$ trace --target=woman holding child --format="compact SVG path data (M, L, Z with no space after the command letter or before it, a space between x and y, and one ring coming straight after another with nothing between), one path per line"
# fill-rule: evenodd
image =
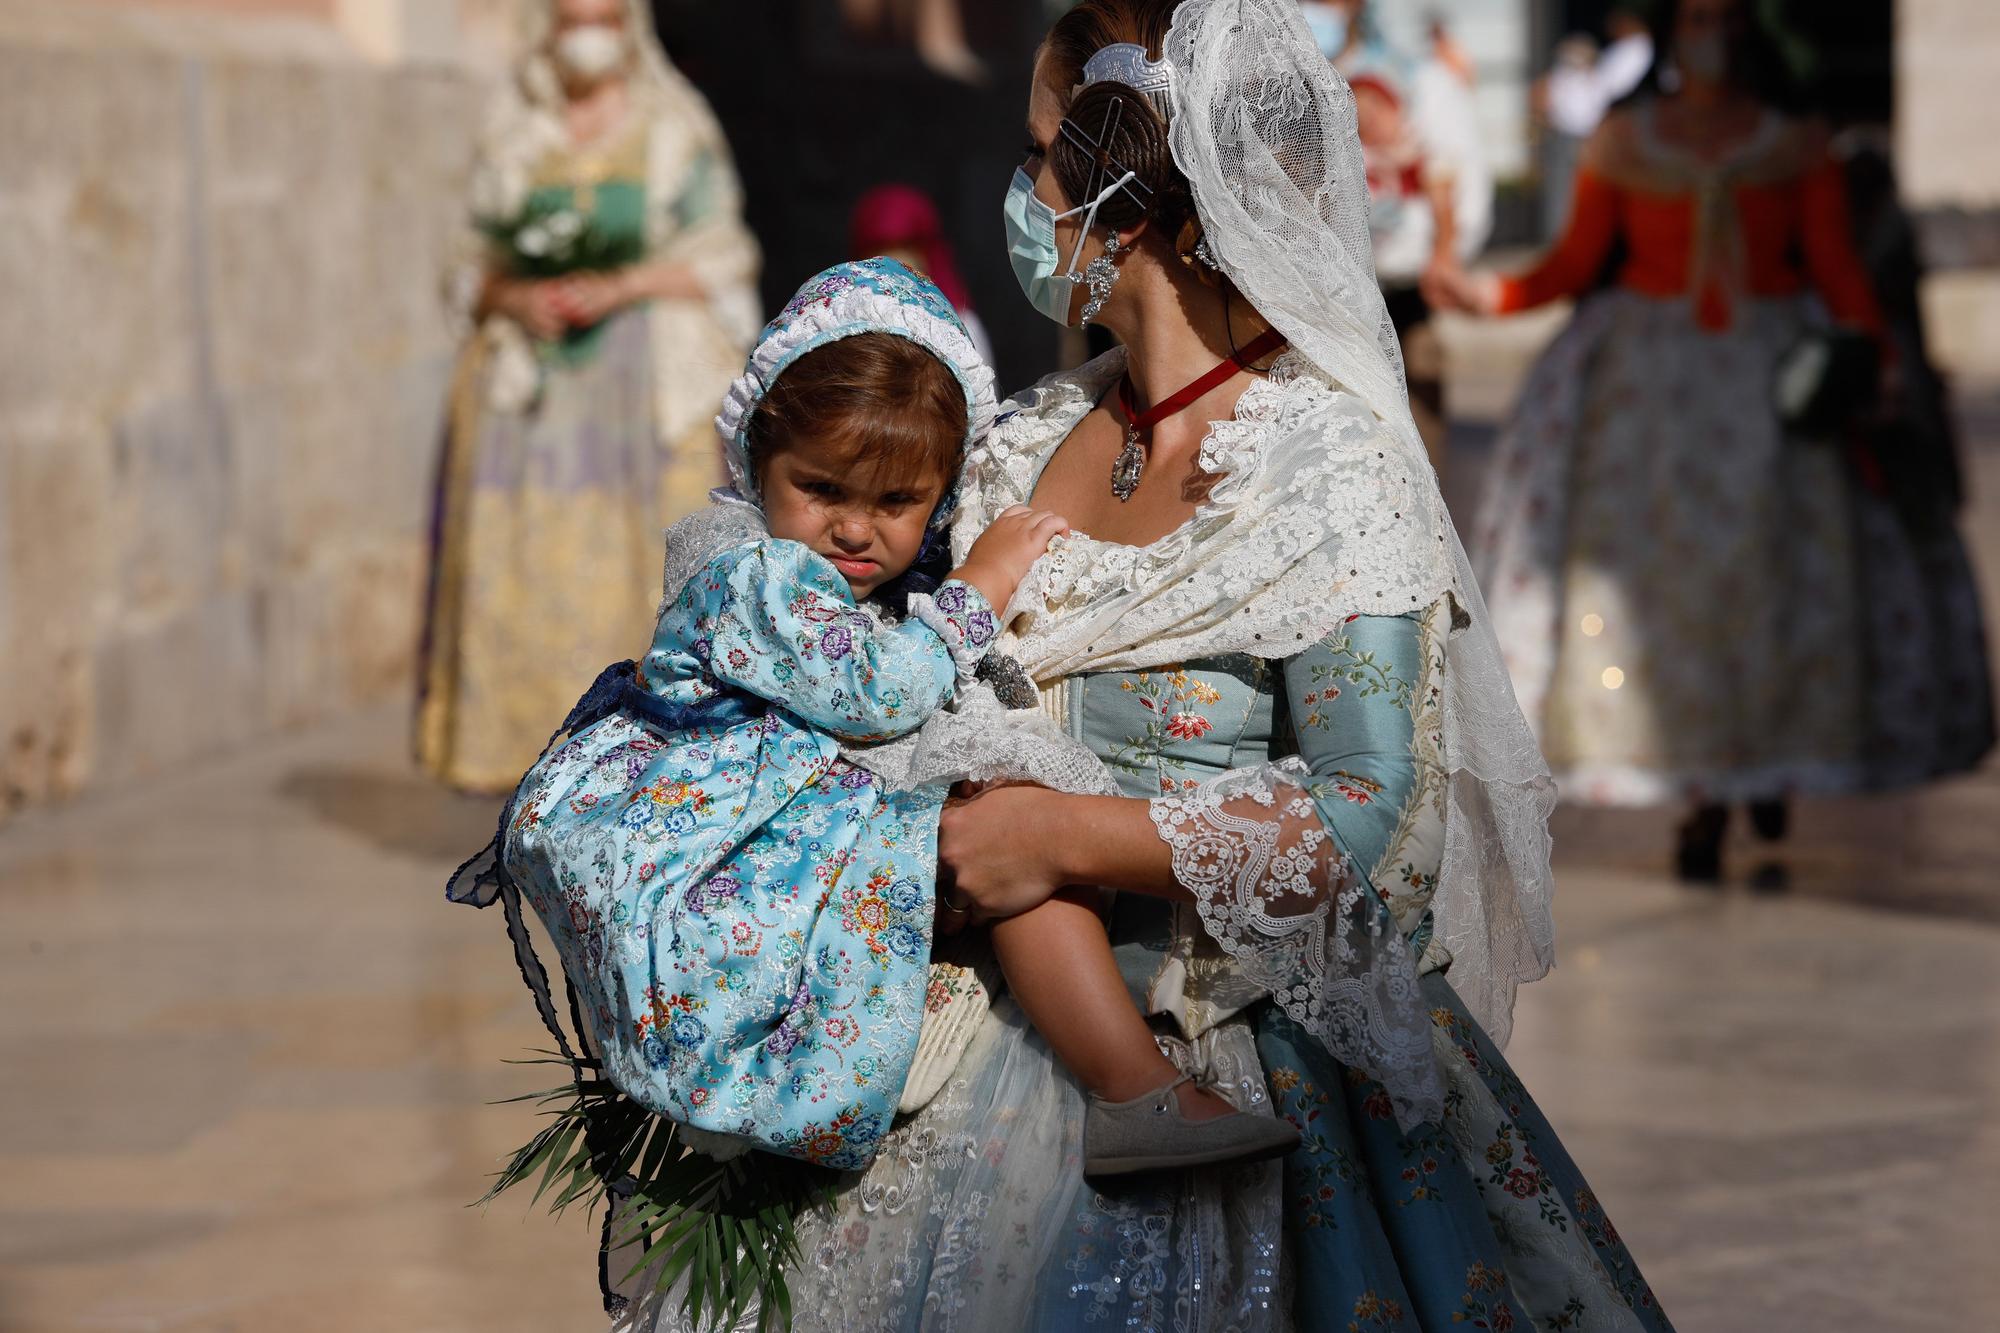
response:
M1102 322L1123 347L1017 396L969 450L950 539L960 578L992 597L1003 632L973 653L956 630L923 641L934 674L1004 653L1037 685L1043 728L1089 748L1118 794L1010 783L971 789L936 824L940 931L988 922L1009 983L934 1096L872 1144L874 1158L803 1224L803 1257L789 1278L795 1327L823 1328L1524 1328L1666 1330L1668 1322L1581 1175L1501 1056L1515 987L1550 965L1549 775L1514 701L1479 597L1409 416L1396 346L1370 269L1366 192L1350 93L1321 57L1293 0L1086 0L1056 22L1039 55L1027 114L1031 146L1006 200L1009 243L1025 294L1054 320ZM1290 1123L1263 1146L1245 1140L1198 1171L1141 1159L1149 1141L1197 1161L1193 1127L1214 1119ZM998 521L1048 547L1014 591L979 577L982 536ZM623 1326L673 1328L683 1316L673 1301L635 1304Z
M1293 0L1085 0L1056 22L1036 62L1026 160L1005 201L1009 246L1025 295L1057 322L1101 321L1123 346L992 409L988 374L935 286L887 260L840 267L809 283L764 333L719 417L736 493L670 536L667 599L647 658L606 672L509 806L499 858L556 939L590 1036L617 1086L721 1154L751 1145L852 1170L801 1225L788 1287L793 1328L924 1329L1669 1329L1644 1279L1549 1125L1500 1056L1516 988L1551 960L1548 772L1515 703L1481 602L1408 412L1397 347L1371 270L1366 186L1350 92L1321 57ZM985 924L1008 985L953 1043L926 1044L968 1010L920 966L933 883L940 935ZM689 1318L675 1294L633 1300L619 1327L673 1330ZM922 578L931 535L949 529L949 576ZM939 775L994 781L943 803Z

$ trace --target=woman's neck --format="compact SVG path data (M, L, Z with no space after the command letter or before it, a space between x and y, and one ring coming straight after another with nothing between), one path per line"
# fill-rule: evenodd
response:
M579 146L587 146L601 141L622 124L628 104L626 79L621 76L613 76L584 89L566 90L565 122L572 141Z
M1730 106L1735 100L1735 92L1728 83L1684 78L1675 95L1686 108L1701 113L1711 113L1720 111Z
M1222 293L1185 272L1164 266L1149 266L1130 275L1136 279L1121 309L1104 322L1128 350L1128 373L1140 403L1155 404L1195 380L1268 328L1247 301L1231 297L1226 306Z

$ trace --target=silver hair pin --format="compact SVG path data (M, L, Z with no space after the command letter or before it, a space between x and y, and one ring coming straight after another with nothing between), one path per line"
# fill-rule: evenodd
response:
M1107 197L1121 190L1143 209L1150 209L1152 190L1107 151L1123 115L1124 99L1114 98L1100 139L1093 138L1065 117L1058 128L1064 139L1093 158L1086 190L1092 202L1082 207L1085 214L1066 276L1089 287L1089 296L1080 316L1080 325L1089 325L1101 310L1120 274L1114 258L1123 247L1115 228L1111 229L1102 254L1091 261L1079 275L1074 267L1095 222L1099 208ZM1107 178L1113 170L1122 173L1115 181Z
M1114 81L1132 88L1146 97L1163 118L1171 118L1177 77L1173 67L1167 60L1150 60L1144 47L1135 43L1115 43L1100 49L1089 58L1083 68L1080 88L1101 82Z

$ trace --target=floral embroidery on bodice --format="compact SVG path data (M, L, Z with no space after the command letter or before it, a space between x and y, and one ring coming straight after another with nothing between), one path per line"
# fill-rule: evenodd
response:
M1148 798L1186 793L1221 774L1297 755L1310 770L1308 790L1321 821L1417 950L1428 940L1429 911L1443 849L1445 779L1440 708L1449 602L1441 602L1421 616L1355 617L1305 652L1280 661L1232 654L1147 670L1088 673L1064 683L1060 711L1072 733L1100 756L1127 795ZM1120 901L1121 959L1129 981L1154 1008L1200 1029L1240 1007L1227 999L1204 1004L1200 978L1161 987L1178 963L1199 975L1207 946L1193 922L1179 923L1154 903Z

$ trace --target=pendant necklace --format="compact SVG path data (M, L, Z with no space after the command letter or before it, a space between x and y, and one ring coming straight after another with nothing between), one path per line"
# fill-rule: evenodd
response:
M1125 441L1112 467L1111 492L1121 502L1128 501L1139 485L1146 459L1144 442L1149 442L1151 430L1158 422L1186 408L1239 370L1249 369L1252 363L1286 345L1284 335L1272 328L1192 382L1144 412L1137 411L1130 374L1120 377L1116 400L1127 425Z

